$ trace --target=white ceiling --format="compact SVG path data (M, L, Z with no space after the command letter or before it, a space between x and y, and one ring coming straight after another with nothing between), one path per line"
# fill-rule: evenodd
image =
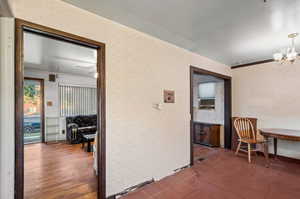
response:
M57 73L64 73L76 75L81 75L93 77L96 71L96 55L97 51L94 49L82 46L67 42L56 40L28 32L24 32L24 65L25 69L34 69Z
M87 1L77 0L62 0L76 6L149 34L179 46L223 63L229 65L234 65L272 58L272 54L289 44L287 37L288 34L294 32L300 32L300 0L270 0L266 3L262 0L165 0L161 1L141 0L91 0ZM300 37L296 45L300 44Z

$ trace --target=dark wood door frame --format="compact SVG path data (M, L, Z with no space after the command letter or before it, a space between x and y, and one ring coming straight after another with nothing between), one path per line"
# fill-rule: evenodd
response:
M98 144L97 152L98 160L98 199L104 199L106 196L106 137L105 139L106 132L106 113L105 109L106 105L106 101L105 68L105 44L103 43L88 39L72 34L61 31L51 28L25 21L20 19L16 19L15 24L15 195L14 199L24 199L24 153L23 130L23 87L24 71L23 64L24 66L23 58L24 54L23 49L24 42L23 39L24 31L28 31L58 40L61 40L93 48L97 50L97 71L99 75L97 81L98 121Z
M40 130L41 128L41 135L42 137L41 142L44 143L45 141L45 106L44 102L45 104L44 91L44 79L28 77L24 77L24 80L32 80L39 81L41 85L41 108L40 106L41 110L41 125L42 123Z
M194 132L193 125L194 116L193 111L193 94L194 96L193 87L193 75L196 74L210 75L224 80L224 143L225 141L224 146L226 149L231 149L231 138L232 134L231 121L232 114L231 105L232 96L231 95L231 77L221 74L202 69L197 67L191 66L190 67L190 113L191 117L190 124L190 165L194 165L193 148L193 143L194 137L193 130Z

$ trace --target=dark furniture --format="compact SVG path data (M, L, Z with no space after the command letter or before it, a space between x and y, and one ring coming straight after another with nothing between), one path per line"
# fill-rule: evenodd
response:
M67 133L66 131L67 142L71 144L78 144L83 142L84 140L83 135L95 134L97 130L97 115L79 115L77 116L67 117L66 120L66 127Z
M280 139L294 141L300 141L300 130L292 130L284 129L270 128L268 129L260 129L260 133L264 136L265 140L269 140L267 139L272 138L274 139L274 152L275 158L277 155L277 139ZM266 159L269 164L269 160L268 147L265 148L267 154Z
M212 147L220 147L220 124L207 123L197 122L193 122L194 136L194 143L196 144L200 144Z
M96 134L85 134L87 135L82 135L83 139L82 140L82 148L84 148L85 144L86 142L87 144L87 152L93 152L92 146L91 142L93 142L95 138Z

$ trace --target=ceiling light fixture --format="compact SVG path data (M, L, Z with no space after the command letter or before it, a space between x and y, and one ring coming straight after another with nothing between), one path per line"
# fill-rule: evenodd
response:
M274 53L273 56L274 60L283 63L288 62L293 63L295 62L298 56L298 54L296 50L295 42L295 38L300 34L298 33L293 33L288 35L288 38L291 39L291 46L285 49L284 49L280 52Z

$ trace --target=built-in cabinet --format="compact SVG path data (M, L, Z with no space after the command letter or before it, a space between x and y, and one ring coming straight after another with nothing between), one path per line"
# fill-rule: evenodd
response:
M197 122L193 122L194 139L194 143L196 144L200 144L212 147L220 147L220 129L221 125L219 124L207 123Z

